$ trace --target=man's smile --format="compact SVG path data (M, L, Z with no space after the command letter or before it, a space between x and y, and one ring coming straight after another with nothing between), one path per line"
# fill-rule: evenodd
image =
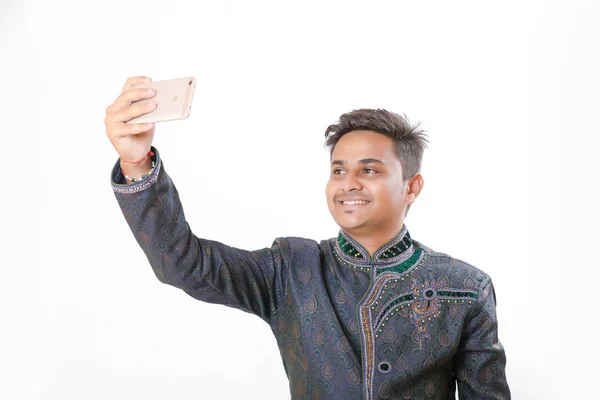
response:
M342 209L349 210L355 210L360 209L370 204L370 201L366 200L338 200L337 203Z

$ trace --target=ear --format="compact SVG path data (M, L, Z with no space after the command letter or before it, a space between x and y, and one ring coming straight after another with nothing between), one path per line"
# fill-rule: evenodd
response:
M417 174L407 182L407 187L406 200L408 204L414 203L419 195L422 189L424 184L424 180L421 174Z

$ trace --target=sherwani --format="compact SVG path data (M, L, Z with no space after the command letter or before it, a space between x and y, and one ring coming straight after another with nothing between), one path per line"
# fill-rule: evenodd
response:
M217 241L196 237L186 219L176 187L166 171L158 150L153 147L156 169L142 182L125 184L118 159L111 172L111 185L122 212L137 242L144 252L157 278L162 282L179 288L192 297L205 302L220 304L257 315L268 324L276 339L288 379L292 399L454 399L457 387L460 399L511 399L505 373L506 355L498 336L495 290L489 275L466 262L433 250L411 237L405 223L397 235L371 255L365 248L341 228L337 237L319 241L296 237L276 238L270 247L252 251L232 247Z

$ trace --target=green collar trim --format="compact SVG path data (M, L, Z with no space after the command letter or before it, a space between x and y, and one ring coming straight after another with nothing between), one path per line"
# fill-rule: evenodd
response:
M383 270L394 268L395 272L399 272L398 267L401 269L408 269L418 258L419 251L415 251L413 242L406 226L403 224L402 229L390 240L376 251L372 258L365 248L348 234L342 230L339 231L334 248L336 258L344 264L350 267L361 270L369 270L374 265Z
M337 240L341 250L346 254L351 257L362 259L366 259L364 252L356 248L342 233L340 230Z
M414 252L410 258L403 262L399 264L388 267L380 268L377 270L377 274L385 272L394 272L402 274L417 263L421 259L422 255L422 249L418 249L420 250Z
M399 256L410 248L413 244L411 237L405 225L403 225L402 229L389 241L378 249L374 254L375 261L392 259ZM340 250L346 255L356 259L369 260L370 257L366 249L350 236L341 229L337 238L337 242Z

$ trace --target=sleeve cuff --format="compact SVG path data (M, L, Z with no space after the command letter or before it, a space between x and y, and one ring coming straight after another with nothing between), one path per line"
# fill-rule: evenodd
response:
M154 154L151 159L155 162L156 166L152 173L142 181L127 184L124 176L121 170L120 163L120 159L117 159L113 167L111 174L111 185L114 192L119 193L135 193L146 189L152 185L157 181L162 164L158 150L153 146L150 147Z

